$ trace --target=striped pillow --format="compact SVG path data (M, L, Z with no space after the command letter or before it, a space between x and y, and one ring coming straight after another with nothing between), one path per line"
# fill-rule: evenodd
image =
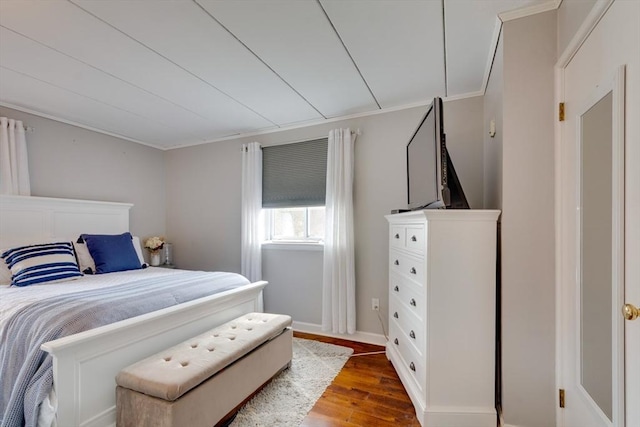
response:
M1 256L5 261L12 273L12 285L22 287L40 283L48 283L75 279L82 276L77 264L71 241L55 243L41 244L20 247L7 250Z

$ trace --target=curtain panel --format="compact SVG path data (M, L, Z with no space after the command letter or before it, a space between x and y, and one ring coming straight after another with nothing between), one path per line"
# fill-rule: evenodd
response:
M356 333L355 271L353 205L354 149L355 137L348 128L332 130L329 135L327 165L326 208L326 215L323 272L323 291L322 330L337 333Z
M30 196L30 184L26 140L24 127L22 121L0 117L0 194L17 195Z
M264 234L264 230L262 214L262 148L256 141L242 146L242 196L241 219L241 273L252 282L262 280L261 255L261 245Z

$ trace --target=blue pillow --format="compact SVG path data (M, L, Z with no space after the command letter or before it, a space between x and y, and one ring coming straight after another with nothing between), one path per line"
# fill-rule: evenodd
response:
M121 271L140 269L143 268L141 264L134 247L131 234L127 232L120 235L100 235L82 234L81 237L84 241L95 263L96 269L96 274L100 274Z
M82 276L77 264L74 251L71 242L52 243L26 246L11 249L4 252L1 256L5 261L12 274L12 285L22 287L42 283L50 283L76 279Z

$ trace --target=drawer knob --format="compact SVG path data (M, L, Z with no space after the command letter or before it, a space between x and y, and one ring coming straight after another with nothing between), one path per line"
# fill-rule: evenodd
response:
M409 367L414 373L416 370L415 366L413 362L411 362L409 366Z
M394 265L398 266L399 264L399 260L395 260L394 263Z
M394 286L394 290L395 292L399 292L399 286L395 285L397 286Z
M409 336L413 339L417 338L416 337L415 333L412 329L409 334Z
M417 239L415 235L414 234L411 238L412 243L413 242L417 242Z
M399 318L399 316L397 312L394 312L393 317L397 319Z
M416 306L416 302L415 299L412 298L410 301L410 305L414 306L414 307Z
M394 342L395 345L399 345L399 342L397 338L396 339L395 337Z
M410 273L415 275L416 273L417 275L417 272L415 268L413 266L410 271Z
M396 233L394 237L395 239L399 239L399 237L400 237L398 233Z

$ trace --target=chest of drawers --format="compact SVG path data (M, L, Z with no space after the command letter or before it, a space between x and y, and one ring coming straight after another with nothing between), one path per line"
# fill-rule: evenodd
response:
M415 407L418 420L423 426L492 427L496 426L495 394L496 228L499 211L481 210L424 210L386 216L389 223L389 341L387 345L387 356L392 362Z

